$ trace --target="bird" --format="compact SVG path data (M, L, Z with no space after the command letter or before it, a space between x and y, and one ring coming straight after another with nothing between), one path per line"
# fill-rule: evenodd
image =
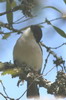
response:
M19 65L19 66L23 67L21 66L24 62L27 66L27 67L31 67L34 71L39 72L40 72L40 71L42 67L43 58L42 54L42 50L40 45L40 41L42 37L42 31L39 25L31 25L31 26L24 30L23 34L20 36L16 43L14 47L13 54L13 59L15 64L15 61L17 61ZM34 98L39 97L40 93L39 95L39 89L36 83L34 81L32 85L31 82L32 81L27 80L27 86L28 90L27 88L27 97L30 98ZM30 85L30 88L28 88L29 87Z

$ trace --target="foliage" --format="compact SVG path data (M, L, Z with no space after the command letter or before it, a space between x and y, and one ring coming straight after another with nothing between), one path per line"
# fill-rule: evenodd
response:
M13 16L14 18L13 13L14 11L21 10L23 11L24 16L30 17L31 19L32 15L31 12L33 8L35 5L36 7L35 2L35 1L30 2L26 2L25 0L24 4L22 1L21 5L17 6L16 2L13 0L1 0L0 2L2 2L6 1L6 12L0 13L0 16L4 15L5 13L7 18L8 23L7 23L10 27L11 30L11 26L12 27L14 23L13 20L14 19ZM61 29L51 24L51 23L52 22L47 20L44 22L42 23L46 23L50 22L49 24L55 29L58 34L65 38L66 38L66 33ZM61 19L66 18L66 16L63 16L63 15L62 11L57 8L53 6L46 6L42 8L44 9L48 9L46 8L50 9L50 8L57 11L58 12L62 14L62 17L60 18L63 18ZM4 39L8 38L10 34L5 34L7 35L3 34L6 35L1 39ZM25 6L27 3L27 7L25 10ZM34 6L32 6L33 4ZM59 17L58 19L60 19ZM0 26L1 28L1 24ZM64 2L65 2L65 1L64 0ZM54 20L55 20L55 19L54 18ZM14 32L14 31L13 30L13 32ZM0 32L0 34L1 34L1 33Z

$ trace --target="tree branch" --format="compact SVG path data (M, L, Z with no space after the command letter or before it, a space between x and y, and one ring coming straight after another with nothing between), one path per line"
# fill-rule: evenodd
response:
M0 27L3 27L13 31L13 32L17 32L20 33L18 32L22 33L21 30L19 30L15 29L8 24L6 24L2 22L0 22Z
M39 75L41 74L35 73L32 69L28 68L23 67L25 66L20 67L13 65L15 64L8 63L4 63L6 64L2 63L4 64L0 63L0 71L3 71L2 75L9 74L11 74L12 78L14 78L18 76L21 81L23 80L27 80L25 81L30 80L33 82L31 83L36 82L38 84L39 84L40 87L42 87L46 88L48 93L53 94L59 96L60 96L60 95L65 97L66 95L66 74L62 71L59 72L58 70L57 75L55 82L51 83L53 82L46 80L48 79L43 78L44 75ZM22 96L20 98L25 94L27 90L22 94ZM65 92L61 92L61 85L62 87L62 91L63 91ZM59 88L59 90L56 89Z

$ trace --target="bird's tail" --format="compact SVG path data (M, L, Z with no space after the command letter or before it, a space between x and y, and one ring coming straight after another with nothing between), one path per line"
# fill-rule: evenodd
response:
M30 98L34 98L39 97L39 89L36 83L37 82L33 82L33 84L31 81L27 81L27 97Z

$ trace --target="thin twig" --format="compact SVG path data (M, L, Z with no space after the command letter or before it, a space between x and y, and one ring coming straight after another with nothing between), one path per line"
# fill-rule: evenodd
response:
M47 58L45 60L44 69L43 67L42 74L43 74L47 64L49 56L50 56L50 53L48 53Z
M34 16L30 18L26 18L26 19L16 23L15 22L12 24L18 24L26 21L31 19L35 17L36 17L38 16Z
M45 43L40 42L41 45L47 49L47 53L48 52L51 54L57 59L59 58L55 52L51 50L52 49L44 44Z
M28 18L26 19L16 23L12 23L14 24L18 24L26 21L31 19L32 18Z
M0 92L0 95L7 100L14 100L16 99L12 98L6 96Z
M6 92L5 87L2 82L3 81L0 82L3 88L3 90L6 96L8 97L7 93Z
M64 18L62 17L57 17L59 18L55 18L51 20L49 20L50 22L58 20ZM39 24L43 24L47 23L45 20L44 22L40 22Z
M20 18L13 22L15 23L19 21L25 17L23 16Z
M0 92L0 95L6 99L7 100L7 97L3 94Z
M46 74L42 75L45 76L53 70L56 66L52 67Z
M5 86L3 84L1 80L0 82L3 88L3 91L4 91L5 95L0 92L0 95L2 95L6 100L10 99L10 100L14 100L14 99L9 97L8 94L6 93ZM5 95L7 95L5 96Z
M66 43L61 44L60 46L56 47L50 47L50 49L57 49L65 45L66 45Z

